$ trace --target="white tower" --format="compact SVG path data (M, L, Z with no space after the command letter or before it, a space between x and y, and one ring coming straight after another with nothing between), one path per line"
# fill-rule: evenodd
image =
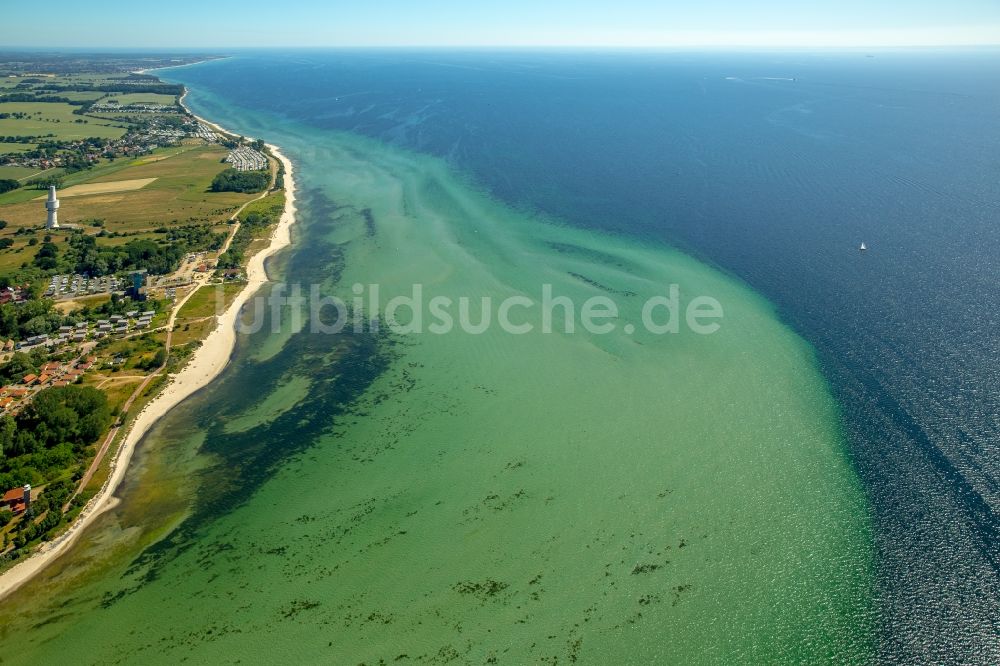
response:
M57 219L57 213L60 203L56 195L56 186L50 186L47 200L45 206L48 213L46 225L45 224L46 229L58 229L59 225Z

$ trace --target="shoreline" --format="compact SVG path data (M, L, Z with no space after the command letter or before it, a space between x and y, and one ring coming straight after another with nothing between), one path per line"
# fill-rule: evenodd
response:
M166 69L185 68L210 62L232 58L234 56L228 55L221 56L211 56L204 58L206 59L179 65L163 65L154 67L150 67L132 71L131 73L140 75L155 71Z
M284 168L285 207L278 223L271 233L269 245L252 256L245 267L246 284L228 308L219 316L215 327L202 342L185 366L176 374L168 377L168 383L136 416L111 461L111 472L100 492L91 499L66 531L54 540L43 544L32 554L0 575L0 600L28 582L71 547L81 535L100 515L116 506L120 501L114 495L123 480L136 446L154 425L178 404L209 384L229 365L236 343L236 322L243 305L269 281L265 266L267 259L291 244L290 226L295 222L295 187L292 164L276 145L266 144L269 150ZM178 102L196 119L229 135L240 136L192 113L183 103L187 88ZM180 306L170 318L171 326Z

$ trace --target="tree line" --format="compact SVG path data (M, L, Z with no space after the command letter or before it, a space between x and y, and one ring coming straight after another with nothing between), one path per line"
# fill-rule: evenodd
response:
M270 174L266 171L240 171L230 168L219 173L213 180L211 187L212 192L227 192L256 193L264 191L270 184Z

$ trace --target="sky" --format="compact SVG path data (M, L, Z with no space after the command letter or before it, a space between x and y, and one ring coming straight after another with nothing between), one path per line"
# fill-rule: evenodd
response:
M459 46L670 47L804 47L940 46L1000 44L1000 0L505 0L498 2L479 0L172 0L163 3L140 0L48 0L42 5L4 0L0 13L0 50L13 47L166 48Z

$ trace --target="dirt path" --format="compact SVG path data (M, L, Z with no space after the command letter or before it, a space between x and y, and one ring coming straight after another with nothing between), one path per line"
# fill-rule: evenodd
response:
M124 425L124 421L120 420L111 428L88 469L77 485L76 489L63 508L63 512L67 511L72 501L87 485L93 477L99 467L116 436ZM184 305L197 291L202 286L209 281L207 275L196 281L196 286L173 306L166 328L167 334L165 342L166 358L169 360L173 329L177 316ZM140 383L122 406L121 411L123 418L127 417L128 411L134 402L146 388L153 379L166 369L166 362L150 374ZM103 380L106 382L115 378Z

